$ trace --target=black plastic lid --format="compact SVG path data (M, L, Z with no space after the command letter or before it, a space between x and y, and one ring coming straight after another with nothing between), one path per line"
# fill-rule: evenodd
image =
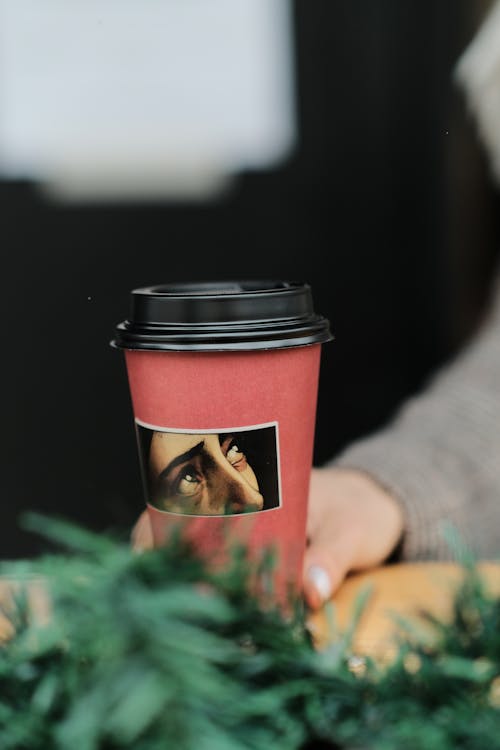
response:
M131 294L131 311L129 319L117 325L114 339L110 342L113 347L136 350L185 351L230 351L284 348L328 342L332 339L328 320L314 312L311 289L308 283L277 280L239 280L233 281L157 285L133 290Z

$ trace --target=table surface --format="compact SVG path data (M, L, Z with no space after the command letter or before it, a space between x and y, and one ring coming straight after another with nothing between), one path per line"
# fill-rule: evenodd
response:
M406 618L424 638L431 637L431 632L420 613L425 610L443 621L450 617L454 592L463 578L464 570L460 565L453 563L422 562L387 565L348 577L325 608L308 616L308 625L318 649L325 648L343 633L351 622L357 600L365 591L368 596L352 640L352 648L355 653L385 658L394 650L397 636L403 632L398 618ZM30 604L37 619L42 622L50 616L41 580L34 580L30 587ZM500 563L483 561L477 566L488 590L495 595L500 595ZM15 582L0 578L0 602L5 603L11 595ZM4 616L0 614L0 641L12 633L12 628Z
M387 565L365 572L349 576L332 598L330 605L309 616L309 626L318 649L325 648L343 632L352 621L356 601L366 591L368 596L352 640L352 649L356 654L385 658L395 651L397 640L405 631L400 618L411 623L412 629L418 637L432 640L433 632L422 615L423 611L430 613L442 621L448 620L452 612L453 595L464 576L464 568L458 564L452 563L421 562ZM500 562L480 561L477 567L487 591L494 595L500 595Z

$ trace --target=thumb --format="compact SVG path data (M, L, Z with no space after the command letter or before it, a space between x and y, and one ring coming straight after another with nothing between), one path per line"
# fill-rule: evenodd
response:
M132 547L133 551L140 552L151 548L154 546L153 537L150 520L147 511L143 511L132 529L131 538Z
M325 602L329 600L338 588L349 571L348 552L343 550L341 544L332 543L332 539L324 540L320 539L311 543L305 553L303 571L303 592L307 605L313 610L319 609Z

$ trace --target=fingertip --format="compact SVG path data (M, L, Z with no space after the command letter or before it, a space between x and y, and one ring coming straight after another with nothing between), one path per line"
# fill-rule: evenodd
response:
M331 576L329 572L324 566L317 564L311 564L306 568L305 579L305 589L306 599L312 608L316 609L321 606L330 599L333 593L333 584Z
M331 596L333 592L333 588L330 575L326 569L318 565L311 565L308 570L308 578L313 581L322 599L325 600Z
M306 550L303 571L303 592L306 603L312 609L319 609L334 595L345 575L346 569L338 560L333 558L330 550L326 551L318 545L314 545Z
M324 603L321 597L314 584L306 578L304 581L303 590L303 594L305 602L309 609L315 611L321 608Z

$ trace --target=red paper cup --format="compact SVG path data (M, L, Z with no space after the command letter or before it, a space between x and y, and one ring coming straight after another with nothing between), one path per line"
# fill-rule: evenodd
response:
M112 345L124 349L135 421L145 500L156 546L165 544L172 529L181 523L185 534L208 560L223 561L233 541L243 542L255 558L271 548L275 550L274 589L279 599L298 593L301 588L309 482L312 462L321 344L332 339L327 319L314 313L309 284L280 281L241 281L233 282L155 286L132 291L132 318L118 325Z

